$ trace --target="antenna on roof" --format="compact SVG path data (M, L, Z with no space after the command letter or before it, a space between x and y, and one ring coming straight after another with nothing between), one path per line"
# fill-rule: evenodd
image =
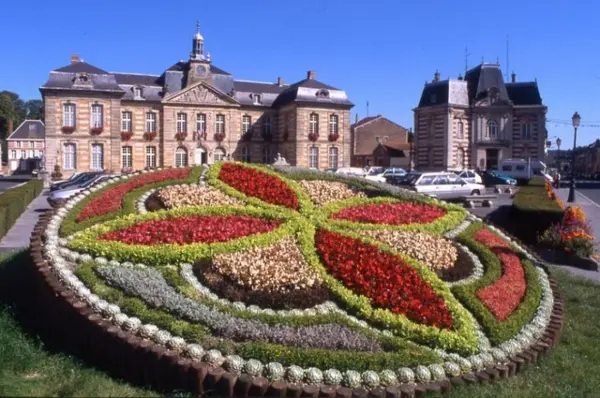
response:
M468 48L469 47L465 46L465 76L468 69L468 56L471 54L469 53L468 52Z
M506 40L506 79L508 82L509 74L508 75L509 68L509 35L507 35Z
M366 115L368 118L369 114L369 102L367 99L366 104Z

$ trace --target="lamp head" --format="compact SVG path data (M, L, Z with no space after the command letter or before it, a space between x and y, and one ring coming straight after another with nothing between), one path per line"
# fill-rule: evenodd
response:
M581 119L581 116L577 113L579 112L575 112L572 117L572 123L574 128L575 128L579 127Z

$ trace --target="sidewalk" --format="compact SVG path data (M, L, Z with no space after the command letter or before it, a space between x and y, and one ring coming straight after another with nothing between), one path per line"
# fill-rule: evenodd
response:
M14 226L9 231L0 241L0 252L9 252L26 248L29 246L31 234L37 222L40 215L45 210L51 208L47 200L48 190L44 190L41 194L30 203L22 215L17 220Z
M576 201L574 205L579 207L583 210L587 217L587 218L591 225L593 233L597 241L600 241L600 204L596 203L580 192L576 191ZM568 188L561 188L556 190L555 191L558 197L568 206L569 204L567 201L569 190Z

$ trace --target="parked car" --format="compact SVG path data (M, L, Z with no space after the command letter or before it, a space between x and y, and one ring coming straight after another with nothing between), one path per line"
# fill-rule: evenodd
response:
M389 168L381 173L367 175L365 178L369 180L385 183L388 182L388 179L396 179L404 176L407 174L405 170L401 168Z
M66 188L68 186L81 184L92 179L96 176L102 173L98 172L83 172L74 175L67 180L57 183L51 185L50 190L51 192Z
M517 185L517 180L495 170L488 170L483 173L483 182L485 186L504 185Z
M53 206L58 202L91 187L91 186L95 184L116 176L116 174L103 174L97 174L92 178L78 184L69 185L62 189L56 190L50 193L47 200Z
M470 183L482 184L483 182L482 177L474 170L467 169L463 169L463 170L458 169L456 170L450 170L448 171L453 172L458 176L464 180Z
M430 172L426 173L414 173L407 185L412 189L420 193L437 197L435 198L446 200L454 200L459 199L464 196L475 195L479 195L485 192L485 186L481 184L470 183L459 177L455 173L441 172Z
M344 167L346 168L341 168L337 169L335 173L338 174L353 176L357 176L362 177L366 174L364 169L356 167Z

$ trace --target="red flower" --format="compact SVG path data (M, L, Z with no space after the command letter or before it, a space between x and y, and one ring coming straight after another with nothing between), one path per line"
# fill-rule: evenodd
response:
M416 223L429 223L445 215L447 210L438 207L425 204L403 202L401 203L389 203L362 205L346 208L331 215L331 218L365 223L384 224L398 225Z
M335 233L322 230L317 230L315 241L316 247L323 263L332 275L355 293L369 298L374 306L388 309L396 314L403 314L413 321L441 328L452 329L453 320L444 300L427 284L417 272L397 256L382 251L375 246L363 243L358 240Z
M178 169L174 170L168 170L147 174L143 174L129 179L104 192L93 199L87 204L76 218L77 223L90 218L95 217L117 211L122 208L122 201L126 194L145 185L168 180L175 180L186 179L189 175L192 169Z
M525 294L526 288L526 283L524 271L520 259L512 250L509 244L487 229L480 229L475 235L475 239L490 249L499 259L502 265L503 271L503 275L492 284L477 290L476 295L481 301L499 321L505 320L519 305Z
M146 221L127 228L110 232L100 236L99 240L117 241L129 244L149 245L162 244L175 244L182 245L194 243L206 243L223 242L253 234L270 232L281 224L281 220L271 220L242 215L220 216L209 216L183 216L159 220Z
M279 178L254 169L231 163L225 163L222 167L219 173L219 179L232 187L249 196L258 198L268 203L284 206L296 210L300 207L296 195L290 187Z

